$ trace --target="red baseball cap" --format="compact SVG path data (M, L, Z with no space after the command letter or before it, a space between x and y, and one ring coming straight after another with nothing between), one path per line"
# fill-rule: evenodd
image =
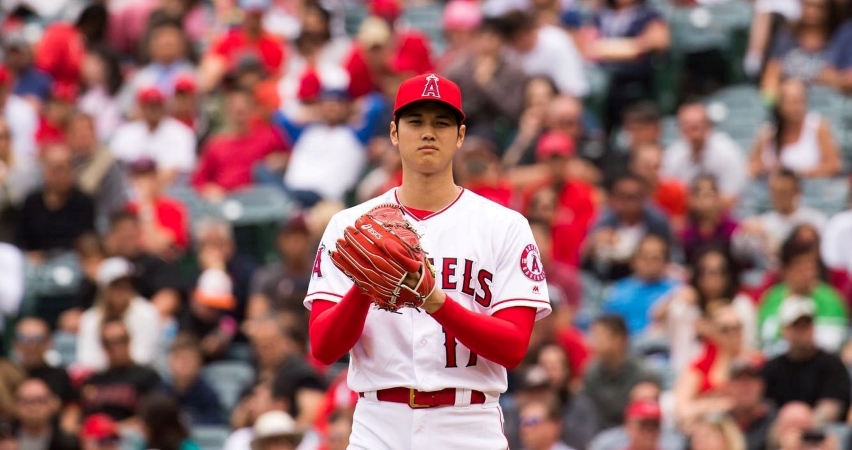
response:
M51 99L53 100L71 103L76 101L78 93L77 87L70 83L55 83L52 90L51 95Z
M556 155L567 156L572 156L575 152L575 145L572 139L567 135L561 132L555 131L550 131L540 137L536 147L536 158L541 161Z
M191 94L195 92L196 88L196 84L194 79L188 75L184 75L176 79L174 83L174 91L177 93L186 93Z
M104 414L100 413L89 416L83 423L80 432L80 438L98 439L111 438L119 437L119 433L118 426L115 420Z
M154 87L147 87L139 90L137 94L137 100L139 104L144 105L162 104L165 103L165 97L162 92L158 89Z
M9 82L12 78L11 74L8 69L4 66L0 64L0 84L5 84Z
M382 18L390 22L394 21L402 14L401 6L398 0L371 0L369 9L371 14Z
M660 420L662 417L662 412L658 403L651 401L635 401L628 406L625 412L626 419L652 420Z
M445 104L451 108L458 115L460 125L463 121L465 116L462 110L462 97L460 89L457 84L448 79L433 73L420 75L409 79L401 84L398 90L394 106L394 118L398 118L400 111L404 108L415 103L425 101L433 101Z

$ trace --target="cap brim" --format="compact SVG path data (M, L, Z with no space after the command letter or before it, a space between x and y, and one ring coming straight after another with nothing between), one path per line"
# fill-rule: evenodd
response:
M220 310L230 311L234 309L236 305L236 298L232 295L216 295L204 294L196 290L193 294L193 300L204 306Z
M399 106L393 113L394 120L398 120L403 113L408 109L417 105L430 102L437 103L445 106L452 110L456 118L459 125L463 124L465 117L464 113L459 109L450 103L440 99L434 98L419 99L419 98Z

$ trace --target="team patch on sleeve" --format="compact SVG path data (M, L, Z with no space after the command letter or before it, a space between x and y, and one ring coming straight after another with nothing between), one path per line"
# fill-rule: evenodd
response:
M531 280L538 282L545 280L545 275L539 252L537 248L534 244L529 244L523 250L520 261L520 267L525 276Z
M320 243L315 259L313 266L312 272L312 276L315 276L322 279L322 265L321 267L322 260L322 256L325 252L325 245Z

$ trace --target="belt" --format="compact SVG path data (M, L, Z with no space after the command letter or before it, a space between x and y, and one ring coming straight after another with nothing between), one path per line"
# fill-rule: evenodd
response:
M456 393L458 391L454 388L449 388L438 391L428 392L420 391L413 389L399 387L386 389L376 391L376 398L380 401L408 404L413 409L456 405ZM470 404L484 404L486 399L485 394L479 391L471 391L471 399ZM365 397L364 392L358 394L361 398Z

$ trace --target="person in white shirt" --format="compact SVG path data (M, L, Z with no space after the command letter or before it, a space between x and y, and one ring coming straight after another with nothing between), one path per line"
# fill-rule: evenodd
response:
M24 293L24 274L25 264L22 252L16 247L10 244L4 243L0 243L0 271L3 281L0 285L0 334L5 330L5 319L17 316Z
M166 97L156 88L151 87L140 90L137 97L142 117L140 120L127 123L118 128L109 144L109 148L117 159L129 164L144 158L154 159L160 171L160 179L165 186L172 183L180 177L188 177L195 167L197 142L193 131L183 123L166 115L165 105Z
M35 156L37 148L35 137L39 121L37 113L31 104L19 96L12 94L12 73L0 64L0 111L12 133L13 138L12 147L15 154L23 155L29 157Z
M701 174L713 175L716 179L725 204L729 207L735 204L737 198L744 190L748 181L745 158L738 144L725 133L714 131L705 106L700 103L687 103L680 107L678 115L681 137L666 149L662 170L665 176L679 180L686 184L691 184L694 178Z
M533 16L523 11L513 11L503 16L506 26L505 37L511 45L510 57L519 63L528 76L547 76L554 82L560 93L582 98L589 92L589 84L583 69L583 63L580 53L567 33L558 27L547 25L538 27Z
M139 296L134 289L130 278L133 272L133 266L127 259L114 257L102 261L97 271L96 280L99 290L95 305L84 312L80 319L79 332L76 353L76 363L85 368L97 371L107 369L107 358L101 339L101 325L108 320L119 319L123 321L131 338L130 356L137 365L145 366L153 363L159 349L160 333L160 322L158 310L147 300Z
M834 279L845 279L847 283L852 284L852 237L852 208L832 217L825 226L820 244L820 253L822 261L828 269Z

